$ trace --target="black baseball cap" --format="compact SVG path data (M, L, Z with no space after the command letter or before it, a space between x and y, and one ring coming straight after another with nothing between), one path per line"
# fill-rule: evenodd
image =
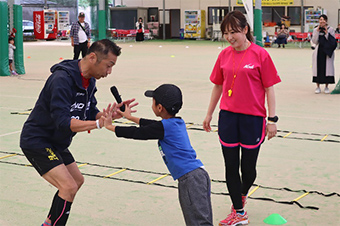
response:
M180 89L176 85L170 84L164 84L153 90L147 90L144 95L147 97L152 97L166 109L170 114L175 115L181 108L183 103L182 100L182 94Z
M80 12L78 16L79 17L85 17L85 16L84 12Z

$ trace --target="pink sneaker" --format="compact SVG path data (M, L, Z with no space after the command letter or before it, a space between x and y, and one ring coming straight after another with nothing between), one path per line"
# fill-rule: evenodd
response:
M14 71L13 70L11 74L13 75L17 75L19 74Z
M244 209L246 202L247 204L246 199L247 201L247 196L242 196L242 204ZM231 207L231 212L236 212L232 204Z
M235 212L231 212L227 217L227 218L219 222L219 226L232 226L247 225L249 223L248 218L247 212L244 212L244 214L239 214Z
M43 224L40 226L51 226L51 223L46 222L46 219Z

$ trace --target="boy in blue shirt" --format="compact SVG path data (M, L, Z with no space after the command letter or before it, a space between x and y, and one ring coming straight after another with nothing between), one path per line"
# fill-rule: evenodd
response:
M104 126L109 130L115 132L116 136L131 139L145 140L154 139L158 139L158 146L162 157L174 180L178 180L179 199L186 225L213 225L212 220L212 210L211 206L210 189L211 185L209 176L200 160L196 158L196 152L192 147L186 129L185 122L180 117L176 117L176 113L182 108L182 95L181 91L177 86L170 84L164 84L153 90L149 90L145 92L145 96L153 98L152 109L155 115L163 119L159 121L135 117L131 115L131 109L127 104L124 112L120 111L116 104L108 107L104 112ZM139 127L133 126L125 127L112 125L112 111L116 111L129 120L139 124Z

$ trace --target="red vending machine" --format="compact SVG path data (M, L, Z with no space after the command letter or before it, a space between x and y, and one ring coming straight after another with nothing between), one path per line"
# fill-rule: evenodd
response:
M35 11L33 12L34 24L34 33L36 38L39 39L56 39L57 37L57 11L55 10L44 10L42 11Z

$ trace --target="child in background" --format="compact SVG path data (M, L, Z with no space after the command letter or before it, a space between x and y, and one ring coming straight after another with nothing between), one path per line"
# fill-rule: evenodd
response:
M141 140L158 139L158 146L163 159L174 180L178 179L179 200L186 224L187 225L213 225L212 220L211 194L210 189L211 185L209 176L200 160L196 158L196 152L192 147L186 129L186 125L182 118L176 116L182 105L182 95L181 91L177 86L170 84L163 84L153 91L149 90L145 92L145 96L153 98L152 109L155 115L163 119L159 121L141 118L132 116L130 106L126 105L126 110L121 112L115 103L104 111L104 126L109 130L115 132L117 137L124 137L124 138ZM112 125L112 114L113 110L118 112L127 119L139 124L139 127L134 126L124 127Z
M9 55L9 68L12 75L18 75L13 69L12 65L14 58L14 51L16 48L14 45L14 39L15 38L11 37L8 39Z

